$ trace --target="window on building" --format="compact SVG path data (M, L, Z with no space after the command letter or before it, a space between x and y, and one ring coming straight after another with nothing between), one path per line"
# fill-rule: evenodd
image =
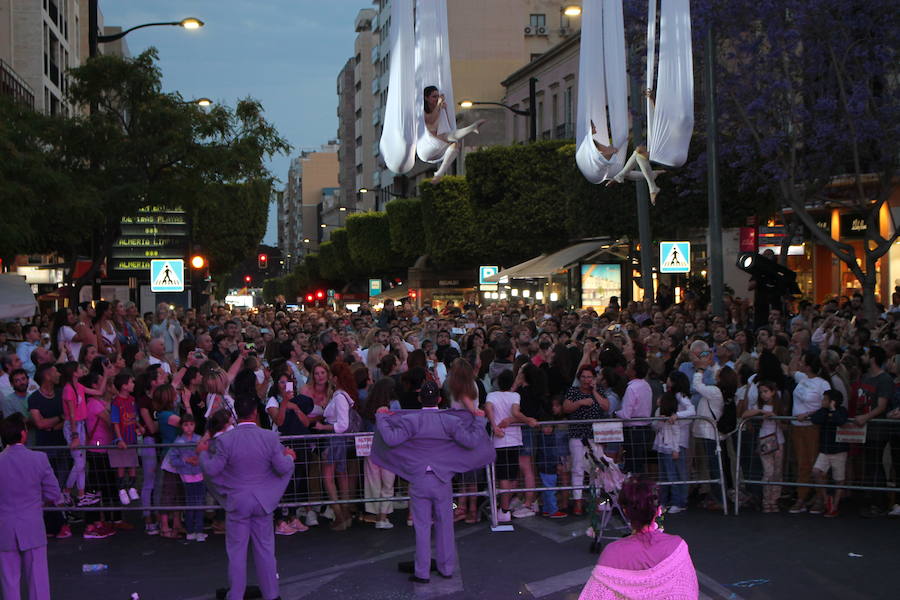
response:
M551 107L552 111L551 116L551 124L554 131L557 131L558 121L558 94L553 94L552 97ZM555 137L564 137L560 134L556 133Z
M534 32L537 32L537 28L546 27L546 14L530 14L530 26Z
M543 101L538 101L537 106L536 123L538 132L544 132L544 105Z
M564 97L564 122L567 128L567 131L571 131L574 119L573 116L573 89L571 85L565 88ZM567 133L567 137L572 137L575 133Z

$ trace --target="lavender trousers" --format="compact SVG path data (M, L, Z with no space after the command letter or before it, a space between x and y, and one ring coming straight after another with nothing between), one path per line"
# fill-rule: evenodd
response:
M2 598L10 600L20 600L20 582L23 569L25 576L25 587L28 591L28 600L50 600L50 592L47 556L47 549L46 545L22 551L14 551L0 552L0 590L2 590Z
M410 484L411 507L416 539L415 576L425 579L430 578L432 524L434 525L435 547L435 558L439 572L447 576L453 575L456 564L456 549L454 535L453 502L451 482L443 482L429 470L425 476Z

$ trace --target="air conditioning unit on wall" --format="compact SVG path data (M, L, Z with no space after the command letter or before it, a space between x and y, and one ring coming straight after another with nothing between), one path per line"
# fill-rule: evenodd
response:
M529 36L534 35L533 28L527 25L524 29L524 34L525 36Z

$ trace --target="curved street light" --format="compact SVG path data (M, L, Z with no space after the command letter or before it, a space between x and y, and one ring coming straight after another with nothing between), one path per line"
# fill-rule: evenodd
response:
M537 79L532 76L529 80L529 109L526 110L514 108L506 104L500 102L465 100L458 103L460 107L466 109L476 106L499 106L504 108L517 115L529 117L530 133L529 138L533 143L537 138L537 123L536 100L536 87Z
M160 22L148 23L135 26L117 33L110 35L97 35L97 43L109 43L120 39L129 33L138 29L157 26L180 26L187 30L194 30L202 27L206 24L200 19L191 17L180 20L182 21Z

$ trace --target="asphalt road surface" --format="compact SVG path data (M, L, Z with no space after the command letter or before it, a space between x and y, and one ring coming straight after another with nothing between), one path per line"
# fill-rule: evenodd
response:
M375 530L372 525L355 524L348 532L336 533L321 525L308 532L276 539L282 597L286 600L307 598L376 599L512 599L575 600L596 559L584 534L588 523L583 517L551 521L537 517L515 521L514 532L492 532L486 523L458 526L456 532L461 568L450 581L435 577L429 585L412 584L396 570L396 562L413 558L413 529L405 525L405 511L397 511L392 530ZM861 599L898 597L895 584L898 553L895 537L900 521L885 519L866 520L849 513L836 519L800 515L747 513L732 518L695 509L666 519L666 530L686 538L701 582L701 598L724 600L755 600L780 598ZM51 540L48 549L54 599L127 600L136 591L142 600L206 600L214 597L214 589L227 585L224 536L211 535L205 543L168 540L148 536L136 529L105 540L83 540L79 535L67 540ZM107 572L82 573L83 563L108 563Z

